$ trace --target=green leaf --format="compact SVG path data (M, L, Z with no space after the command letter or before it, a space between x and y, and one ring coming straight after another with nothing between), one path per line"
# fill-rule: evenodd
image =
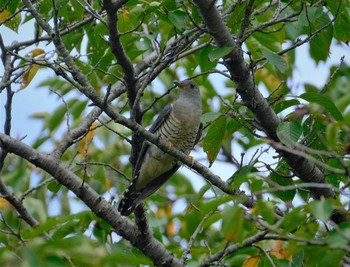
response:
M313 201L310 205L312 214L318 219L324 222L326 222L330 217L332 213L333 209L332 201L329 199L323 199L318 201L319 200Z
M36 149L38 148L44 143L48 140L50 140L51 136L49 134L44 136L43 136L36 139L32 146L34 146L32 147Z
M346 251L345 250L337 249L339 250L329 248L329 246L321 245L322 246L315 245L311 246L309 245L304 247L303 246L304 253L305 251L303 266L315 266L315 261L317 258L317 263L323 263L319 265L322 266L342 266L342 260L345 255Z
M318 93L303 93L303 94L299 96L301 98L307 101L312 103L316 103L325 108L337 121L341 121L344 120L344 119L341 113L335 105L332 100L331 100L327 97Z
M225 134L226 126L226 116L222 115L211 124L205 137L203 143L203 148L206 153L211 166L212 164L215 160L220 150L222 141Z
M168 13L168 18L171 23L178 29L181 30L185 29L188 19L188 17L186 13L182 11L178 10L176 10Z
M326 136L327 144L330 148L334 149L335 148L337 144L339 139L340 129L339 125L337 124L331 123L326 126Z
M41 224L47 220L47 216L46 209L44 205L44 202L41 200L30 197L26 197L24 203L24 205L28 212L32 215L37 219L38 219Z
M266 222L267 222L271 225L273 225L275 221L275 203L274 203L271 201L262 200L258 200L257 205L256 205L254 210L254 214L259 215L261 215Z
M235 119L229 118L227 122L225 136L225 138L229 137L240 128L242 127L241 124L238 123ZM232 139L231 137L230 139Z
M309 47L311 57L317 62L322 61L326 61L329 55L329 51L330 47L333 37L333 26L330 24L318 34L313 38L310 41L310 49ZM315 24L316 24L316 28L319 29L323 27L329 23L330 22L330 18L326 14L322 14Z
M288 69L288 65L284 58L279 55L276 53L271 52L267 51L262 51L262 52L268 61L272 64L280 71L283 73Z
M92 232L95 238L96 237L101 243L105 243L107 238L110 233L110 230L111 226L106 222L102 220L98 220L94 225Z
M72 220L68 221L62 225L53 233L52 238L54 240L59 240L64 238L70 234L74 234L76 229L77 224L79 223L78 220Z
M350 40L350 32L348 29L348 28L350 24L350 18L349 9L344 6L345 7L340 7L339 13L336 17L336 19L334 23L334 35L337 40L345 42L349 42ZM331 1L326 1L329 2L333 2ZM343 3L342 3L343 5L345 4Z
M66 48L70 51L74 49L75 47L79 52L80 50L80 46L84 36L84 32L82 28L80 28L70 33L63 36L62 35L62 39L64 43Z
M202 72L204 72L208 71L212 69L216 66L217 62L214 60L215 61L210 61L209 58L209 54L213 51L213 47L211 46L209 46L202 49L199 54L199 65L201 69Z
M292 232L301 225L305 224L304 223L307 219L307 217L303 209L303 207L297 207L290 212L284 215L280 222L280 227L285 230L284 231L285 233L289 233Z
M20 1L21 0L14 0L7 2L8 6L8 8L11 14L14 14L16 12L18 5ZM4 4L6 3L5 1ZM1 8L2 10L2 7Z
M19 26L20 26L22 17L21 18L21 13L17 13L15 16L10 19L11 20L6 21L4 25L10 29L16 32L17 34L18 30ZM8 19L12 14L9 13L11 12L7 10L9 9L5 9L1 12L0 13L0 17L7 16L5 19ZM4 14L5 13L7 14ZM2 19L1 20L2 22Z
M209 60L213 62L220 59L224 57L230 53L234 50L234 47L223 47L215 49L208 54L208 56Z
M87 100L85 101L77 101L73 103L70 109L71 114L73 115L74 119L77 119L81 114L85 108L88 102Z
M258 32L258 31L253 33L252 38L253 39L255 38L260 47L256 47L258 48L276 52L281 50L281 43L279 39L279 35L276 31L276 33L269 32L271 33L267 34L262 32Z
M242 183L247 181L250 174L258 172L258 171L254 166L250 165L247 165L240 168L232 175L228 181L229 184L233 183L234 188L239 188L239 187Z
M344 112L346 110L350 103L350 83L349 85L348 83L349 87L345 89L349 90L348 92L340 97L334 101L334 103L338 109L339 111ZM347 83L347 82L348 81L344 82Z
M109 245L110 249L109 253L104 257L103 262L103 266L117 266L115 265L122 266L153 266L152 261L147 257L143 254L137 250L132 250L129 248L124 245L126 244L114 242L116 243L114 243Z
M280 101L276 103L273 107L274 110L276 114L277 114L286 109L293 106L300 104L300 103L301 102L296 99L289 99L291 100Z
M304 83L305 92L316 93L320 92L319 91L319 89L315 86L311 84L307 83L305 85Z
M175 10L178 6L178 2L173 0L163 0L162 3L165 8L170 11Z
M223 211L222 212L222 232L224 236L227 241L241 241L243 237L243 225L245 220L243 214L243 208L237 205L233 206L226 205Z
M67 106L66 108L65 104L62 104L56 109L51 117L48 122L48 128L50 131L51 132L55 130L62 122L67 111Z
M48 190L49 190L54 193L56 193L61 189L62 185L56 181L54 181L50 183L47 186Z
M290 175L290 171L287 168L283 167L284 161L281 161L276 168L275 171L271 172L270 176L269 177L271 180L279 185L284 186L292 185L296 182L291 179L282 176L286 176ZM286 201L291 201L295 198L296 190L288 190L284 191L280 190L280 191L273 192L273 196L274 195L280 198L281 200Z
M302 127L300 123L296 121L289 121L287 122L283 122L278 126L277 131L277 135L281 142L285 145L290 148L294 147L295 144L299 139L302 133Z
M303 9L298 18L298 23L300 27L302 26L306 26L306 27L315 22L322 14L322 8L318 7L310 7Z
M215 120L223 114L219 112L208 112L204 114L203 114L201 118L201 123L205 124L211 122Z
M341 234L334 230L332 230L329 234L327 240L328 243L331 248L335 248L348 249L348 240Z

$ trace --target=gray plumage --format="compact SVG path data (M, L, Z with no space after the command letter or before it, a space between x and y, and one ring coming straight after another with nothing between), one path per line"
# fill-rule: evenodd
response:
M202 104L199 89L195 82L189 80L185 80L177 83L179 90L178 97L174 103L165 107L149 130L152 133L159 136L170 144L188 155L198 141L200 135L201 129L200 119L202 112ZM119 205L118 210L123 216L127 216L132 213L137 206L146 198L156 191L176 172L181 165L181 163L149 142L145 141L139 154L133 174L133 178L129 187L125 191Z

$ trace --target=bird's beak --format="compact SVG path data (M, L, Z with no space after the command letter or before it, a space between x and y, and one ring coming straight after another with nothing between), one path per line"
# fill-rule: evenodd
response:
M182 87L184 86L182 82L176 81L174 81L174 84L180 88L184 88Z

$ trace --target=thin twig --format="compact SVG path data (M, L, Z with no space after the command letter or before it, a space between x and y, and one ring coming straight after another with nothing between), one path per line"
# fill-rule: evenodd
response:
M85 166L89 165L104 166L109 168L111 169L120 175L126 180L128 181L130 180L126 174L125 174L121 171L109 164L101 162L88 162L84 161L86 162L80 162L75 164Z
M180 260L185 266L187 259L189 253L190 255L190 252L196 238L200 232L203 224L208 218L216 212L215 210L209 213L205 214L205 215L199 223L195 230L191 236L189 241L187 247L183 253L181 258Z
M51 177L52 178L49 178L45 180L36 186L32 187L23 193L20 198L19 201L23 202L24 198L33 192L48 184L53 181L55 181L55 178Z

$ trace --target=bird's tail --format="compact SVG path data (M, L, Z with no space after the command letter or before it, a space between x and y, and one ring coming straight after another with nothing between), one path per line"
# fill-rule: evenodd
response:
M139 203L141 202L137 201L138 198L141 194L141 192L134 191L131 187L133 186L131 185L123 194L123 195L118 207L118 210L122 216L127 216L131 214L133 212L137 205L141 204Z

